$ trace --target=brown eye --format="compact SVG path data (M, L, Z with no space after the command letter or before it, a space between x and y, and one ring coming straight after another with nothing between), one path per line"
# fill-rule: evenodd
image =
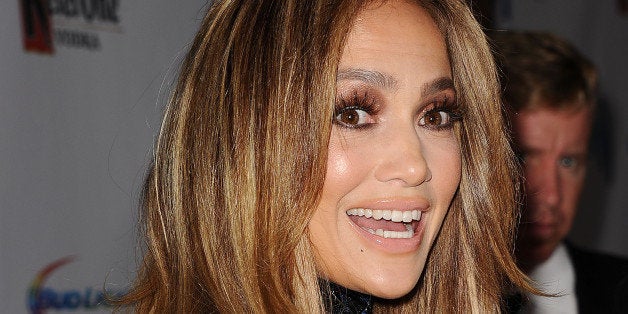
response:
M341 123L348 125L357 125L359 121L359 115L356 109L350 109L348 110L343 111L345 112L340 113L338 118Z
M340 122L341 122L348 125L357 125L360 121L360 116L357 110L353 109L348 109L350 110L346 110L339 115Z
M424 117L424 122L426 125L433 126L440 126L447 117L445 113L441 111L431 111L433 112L428 112Z
M348 107L340 110L336 113L335 120L336 123L344 127L351 128L357 128L365 126L374 123L374 120L367 111L367 110L354 107Z
M441 110L433 110L426 112L424 116L419 120L419 125L428 127L429 128L440 128L448 126L451 124L451 117L449 113L445 111Z

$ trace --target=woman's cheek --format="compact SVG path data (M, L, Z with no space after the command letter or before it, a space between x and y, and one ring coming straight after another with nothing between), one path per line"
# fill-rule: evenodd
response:
M371 158L377 154L377 148L371 145L360 144L358 139L349 139L336 136L336 138L332 137L329 148L328 153L327 175L326 182L335 182L339 185L348 187L357 185L360 182L367 176L373 163Z

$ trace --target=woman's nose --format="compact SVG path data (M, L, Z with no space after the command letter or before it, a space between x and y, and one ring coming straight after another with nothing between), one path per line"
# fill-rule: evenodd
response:
M426 181L431 180L431 174L422 148L421 141L413 127L412 130L398 131L392 134L386 144L382 146L381 154L382 158L375 171L375 175L376 179L382 182L399 182L406 186L417 186Z

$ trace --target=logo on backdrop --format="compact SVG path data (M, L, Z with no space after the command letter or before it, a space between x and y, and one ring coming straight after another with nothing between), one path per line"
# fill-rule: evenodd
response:
M56 46L60 46L95 51L102 49L101 34L106 33L123 33L120 24L119 0L20 0L23 40L23 46L26 51L53 54Z
M24 49L28 51L33 51L52 54L54 52L52 40L52 34L48 4L48 0L20 0L21 7L21 11Z
M93 309L101 307L108 307L111 305L107 302L106 295L119 296L123 294L110 291L105 292L91 287L79 289L73 289L61 290L44 286L46 281L54 271L74 261L77 258L73 256L68 256L55 261L49 264L39 271L31 283L27 293L27 305L31 314L43 314L47 310L66 310Z

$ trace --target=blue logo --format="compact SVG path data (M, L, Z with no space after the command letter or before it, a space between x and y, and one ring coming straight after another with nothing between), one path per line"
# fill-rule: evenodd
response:
M118 298L124 294L120 292L107 292L89 287L82 289L72 289L61 291L48 287L44 287L45 282L52 272L74 261L76 257L68 256L55 261L51 263L38 272L31 284L27 294L27 304L31 313L36 314L45 313L47 309L62 310L93 309L100 307L110 307L111 305L108 301L108 297Z

